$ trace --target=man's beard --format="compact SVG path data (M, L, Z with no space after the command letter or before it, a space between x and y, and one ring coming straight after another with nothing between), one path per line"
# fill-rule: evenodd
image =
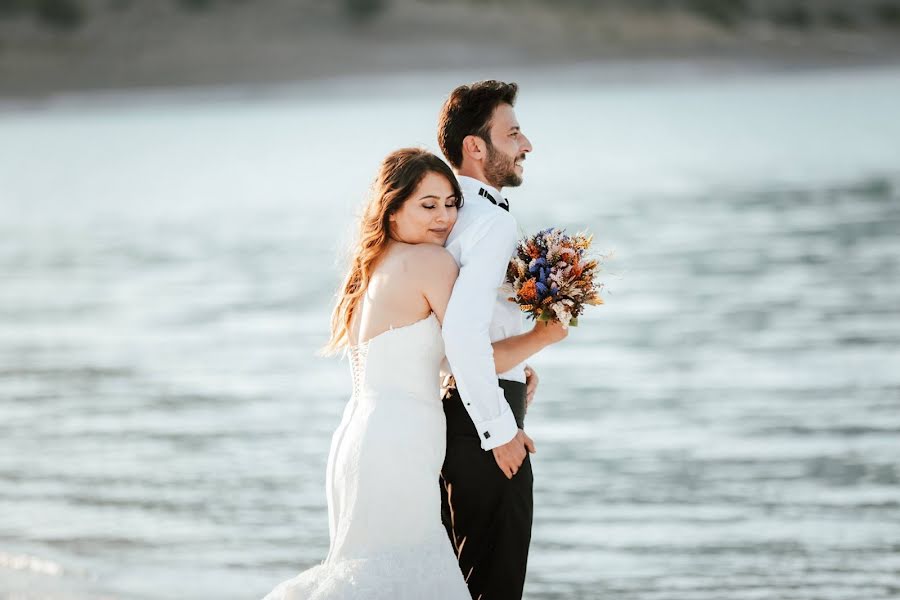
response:
M488 183L499 190L505 187L516 187L522 184L523 178L515 171L515 162L520 159L524 159L524 153L516 157L509 157L496 150L492 144L488 143L486 161L484 173Z

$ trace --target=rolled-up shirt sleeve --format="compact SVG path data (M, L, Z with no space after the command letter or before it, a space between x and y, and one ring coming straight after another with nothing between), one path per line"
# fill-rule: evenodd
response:
M489 330L499 288L504 280L508 264L516 243L517 227L514 219L506 213L498 211L473 237L462 244L459 260L460 270L447 307L442 328L446 354L462 401L478 432L483 450L490 450L508 442L516 435L518 428L513 414L498 383Z

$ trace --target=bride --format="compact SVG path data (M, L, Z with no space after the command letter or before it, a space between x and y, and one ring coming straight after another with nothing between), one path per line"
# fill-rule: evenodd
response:
M440 397L440 367L444 356L441 323L459 270L454 259L443 247L462 207L462 193L450 168L436 156L421 149L400 149L384 158L372 196L361 219L358 242L332 317L332 335L327 349L333 352L345 349L349 352L354 390L332 439L326 474L330 548L324 562L278 585L264 600L421 599L469 600L470 596L441 519L441 502L438 482L446 445L445 419ZM527 359L528 344L507 340L494 346L497 371ZM546 339L560 334L552 325L539 324L529 335Z

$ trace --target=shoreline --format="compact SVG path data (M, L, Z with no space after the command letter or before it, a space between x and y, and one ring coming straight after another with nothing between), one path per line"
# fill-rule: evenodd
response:
M288 0L269 0L264 11L252 3L236 3L198 14L185 15L168 6L133 3L118 11L97 11L77 32L51 32L23 19L0 20L0 104L35 104L61 97L178 90L251 89L321 86L333 81L395 79L405 74L445 75L462 73L468 78L508 77L507 73L542 71L549 73L587 65L605 81L754 72L773 72L900 65L900 38L895 30L881 29L845 31L823 28L794 31L763 24L728 30L690 14L670 13L648 15L618 11L587 13L530 4L515 12L493 4L480 9L470 4L424 5L412 0L397 0L392 9L367 25L348 25L333 8Z
M122 82L115 85L83 85L68 87L49 85L39 91L19 94L0 95L0 113L24 111L61 106L107 106L165 103L172 100L192 102L242 100L249 98L292 97L318 98L353 94L364 88L367 97L374 98L394 96L409 88L433 85L442 89L446 87L445 81L452 78L463 81L494 77L517 81L540 77L566 86L599 82L611 85L677 83L724 81L734 78L801 75L825 72L866 71L900 68L900 56L848 60L848 57L803 59L781 56L748 54L711 57L707 54L690 54L670 56L611 57L591 60L568 60L522 63L474 68L439 66L428 69L386 69L377 73L364 73L352 69L302 78L234 78L187 83L179 82Z

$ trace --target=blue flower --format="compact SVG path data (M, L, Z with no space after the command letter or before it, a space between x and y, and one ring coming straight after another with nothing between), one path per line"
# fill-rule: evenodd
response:
M536 259L535 259L529 267L529 273L536 273L543 266L547 264L545 258L541 257Z
M542 298L546 296L549 290L547 286L539 280L536 284L536 289L540 298Z

